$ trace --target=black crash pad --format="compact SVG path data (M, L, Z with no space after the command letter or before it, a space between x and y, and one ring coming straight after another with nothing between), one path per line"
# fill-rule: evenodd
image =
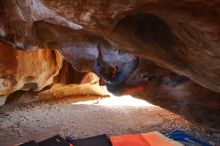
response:
M112 146L111 143L106 134L102 134L104 135L100 135L92 137L80 139L73 140L72 144L75 146Z
M30 141L19 145L17 146L38 146L38 144L34 141Z
M70 146L70 144L68 142L58 135L54 136L45 140L42 141L38 143L38 146Z

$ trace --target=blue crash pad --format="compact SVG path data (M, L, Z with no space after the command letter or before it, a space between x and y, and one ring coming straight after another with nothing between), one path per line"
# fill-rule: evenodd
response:
M203 142L197 138L194 137L180 130L174 130L174 131L168 134L167 137L174 140L179 142L185 145L186 146L211 146L211 145L204 142Z

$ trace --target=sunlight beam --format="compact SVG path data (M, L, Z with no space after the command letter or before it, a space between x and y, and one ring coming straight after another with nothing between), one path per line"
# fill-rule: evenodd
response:
M129 95L121 96L118 97L113 95L112 93L111 96L107 98L98 99L94 100L80 101L81 102L71 103L74 105L95 105L112 106L128 106L145 107L151 107L155 106L153 105L148 102L144 100L135 98Z

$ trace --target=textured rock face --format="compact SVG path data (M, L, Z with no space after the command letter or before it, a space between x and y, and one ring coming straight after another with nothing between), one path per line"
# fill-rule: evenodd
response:
M57 48L62 54L72 65L76 69L80 71L94 71L94 61L97 55L97 45L101 44L101 50L103 50L103 59L109 65L117 65L122 70L129 68L129 63L135 55L140 57L139 64L135 71L130 74L126 80L119 86L113 86L113 89L117 89L122 94L129 94L150 100L154 103L174 111L200 123L205 123L208 127L219 128L220 119L218 117L220 109L220 101L219 99L220 87L220 0L205 1L203 0L181 0L177 1L163 0L132 0L128 1L124 0L111 1L101 0L92 1L50 0L26 0L22 1L6 0L0 0L0 32L1 40L6 43L15 47L26 50L37 48ZM16 64L16 60L11 60L9 64Z
M35 98L33 94L32 99L19 98L18 93L13 96L10 102L14 102L21 103L21 100L28 101L34 101L43 99L47 99L55 97L92 94L93 95L102 95L100 96L108 95L108 92L103 89L99 86L99 78L93 73L84 73L78 72L72 68L72 66L68 62L64 60L60 53L56 50L48 49L40 49L32 51L26 51L18 50L0 42L0 103L3 105L8 95L16 91L21 90L26 91L31 90L36 91L42 91L38 93L39 98ZM50 85L54 85L50 88L45 91L40 90ZM11 96L8 97L11 98Z
M67 44L73 44L85 41L85 37L93 35L104 37L115 47L119 49L126 50L132 53L140 55L176 72L179 74L187 76L196 82L205 87L215 91L220 92L219 75L220 66L219 55L220 24L219 20L220 16L220 11L219 7L220 3L218 0L208 1L198 0L194 1L186 0L177 1L161 0L151 0L113 1L109 2L102 0L94 2L63 0L65 1L49 0L27 0L18 2L13 0L6 1L2 0L0 3L1 8L0 11L0 34L3 40L14 46L25 49L35 48L42 45L51 46L58 48ZM43 31L35 22L42 21L49 23ZM54 31L54 27L51 23L66 27Z
M0 91L0 95L7 95L17 90L29 90L31 89L35 91L39 91L43 89L45 87L54 83L54 77L57 76L62 66L63 61L62 57L57 51L46 49L40 49L35 51L27 52L19 50L17 50L2 43L0 43L0 75L1 79L0 87L1 85Z
M146 99L151 102L162 107L170 110L171 111L182 115L188 119L204 125L204 126L218 130L219 126L220 119L218 115L220 110L219 93L208 90L199 85L186 77L177 75L169 70L160 67L156 65L152 62L144 59L141 59L137 68L128 78L122 88L123 94L129 94L137 97Z
M207 127L215 129L219 129L220 118L218 117L220 108L219 93L209 90L194 82L185 76L181 76L167 69L159 67L159 66L152 62L143 58L139 58L138 65L134 71L126 78L124 82L120 83L119 85L111 84L109 91L120 96L121 95L132 95L136 97L145 99L155 104L170 110L173 112L180 114L192 121L202 124ZM132 55L127 54L123 52L118 53L117 54L114 49L108 48L107 54L103 53L103 58L108 64L112 64L116 65L120 68L122 68L122 71L127 69L131 63L132 59ZM69 52L63 55L70 59L70 63L75 59L71 59L78 56L78 60L83 60L88 59L92 56L85 57L81 57L76 54L80 49L74 48L70 49L65 47L62 51ZM108 56L114 52L115 53L109 60ZM92 51L92 48L86 50ZM122 60L116 58L118 58L125 58ZM93 60L89 61L93 64ZM74 66L81 66L79 64ZM83 53L83 47L81 48ZM121 62L122 66L119 66ZM107 48L105 47L103 50Z

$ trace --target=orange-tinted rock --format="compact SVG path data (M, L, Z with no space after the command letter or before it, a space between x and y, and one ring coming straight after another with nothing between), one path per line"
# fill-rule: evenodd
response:
M73 2L69 0L58 1L56 0L9 1L1 1L0 2L0 35L3 41L22 49L29 49L41 46L51 46L58 48L64 45L68 45L86 41L85 36L92 35L103 37L111 43L115 48L125 50L143 57L150 60L179 74L184 75L206 88L220 93L220 67L219 53L220 43L220 10L219 8L220 4L219 0L206 1L202 0L191 1L189 0L172 1L168 0L134 0L126 1L122 0L116 1L110 1L100 0L92 2L78 0ZM45 29L40 29L34 24L39 21L50 23ZM54 29L54 24L65 27L58 29Z
M87 72L83 78L80 83L83 84L89 83L92 84L99 84L99 79L100 81L99 77L94 73L90 72L88 74Z
M54 84L51 88L47 90L43 90L43 91L39 93L39 95L41 98L42 99L46 99L55 98L60 97L58 98L74 96L79 95L85 95L102 96L109 96L109 92L102 87L98 84L93 84L87 83L85 84L70 84L66 85L60 84Z
M130 76L131 83L127 80L121 88L128 86L135 85L128 91L131 95L132 92L139 91L141 97L148 96L148 99L159 105L169 109L173 109L179 113L188 117L190 116L198 122L207 124L211 127L219 128L219 108L220 76L220 0L207 1L203 0L180 0L176 1L164 0L118 0L108 1L104 0L88 1L77 0L73 1L69 0L30 0L19 1L11 0L0 0L0 37L2 41L18 48L26 50L36 48L55 48L60 50L64 50L63 55L72 65L76 69L83 71L94 71L93 68L95 52L89 52L96 47L98 41L109 41L110 47L103 46L106 50L117 49L123 50L151 61L156 64L154 68L144 70L150 72L156 72L156 79L150 75L147 83L138 85L134 83L136 78L140 78L141 74L137 72L134 76ZM10 66L6 71L2 70L6 74L5 79L0 79L0 83L1 88L18 86L18 77L14 77L13 75L23 71L17 70L19 65L17 53L9 51L11 56L11 60L1 55L4 68ZM66 83L69 77L65 78L63 76L56 78ZM70 54L72 48L78 49L78 54ZM82 45L88 46L87 50L82 52ZM37 88L36 84L27 84L33 88ZM64 48L69 48L70 52L65 52ZM26 80L32 80L32 76L28 76ZM26 68L24 60L21 65ZM110 56L107 51L105 56ZM118 64L124 61L120 61L115 63ZM23 84L18 87L23 88ZM106 60L112 63L112 60Z
M73 69L73 68L70 63L69 63L65 60L63 60L62 68L60 69L59 74L55 77L54 82L55 83L60 83L65 85L66 84L80 84L81 80L83 79L86 74L86 73L79 72Z
M87 95L104 96L108 96L109 94L109 92L103 87L99 85L99 77L95 74L91 72L87 73L80 73L76 71L72 74L73 76L74 82L64 83L55 83L50 89L41 91L39 94L39 95L41 99L45 99L61 97L66 97L80 95ZM63 76L62 72L60 72L59 76ZM78 73L78 76L74 76L77 75ZM81 80L80 81L80 82L77 81ZM67 75L68 77L68 74Z
M46 49L41 49L33 51L25 51L17 50L2 43L0 43L0 95L7 95L17 90L28 90L33 89L31 90L37 91L41 90L45 87L52 84L54 81L54 77L58 75L60 68L61 70L63 60L59 53L57 51Z
M21 100L28 101L33 101L52 98L55 97L61 97L77 95L89 95L87 94L96 95L102 95L100 96L108 95L108 92L99 86L99 78L93 73L81 73L76 71L72 67L68 62L64 60L58 51L50 49L40 49L33 51L26 51L18 50L0 42L0 103L4 104L7 95L19 90L26 90L40 91L44 88L50 85L54 84L50 89L40 92L39 96L34 96L34 94L30 94L29 98L24 98L25 96L20 97L16 94L12 98L10 95L10 102L21 102Z

